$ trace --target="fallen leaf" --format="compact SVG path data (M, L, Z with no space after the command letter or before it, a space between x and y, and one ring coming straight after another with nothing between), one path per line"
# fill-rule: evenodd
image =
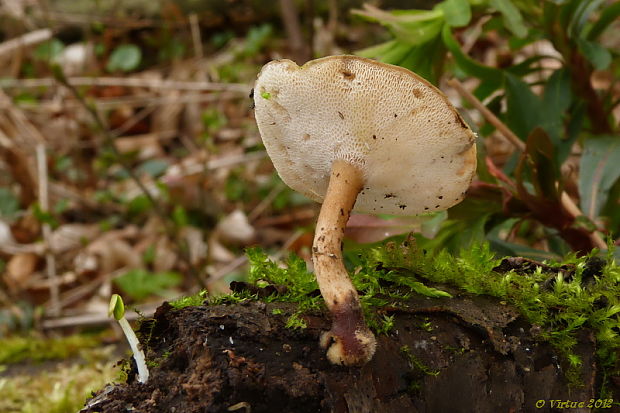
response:
M17 254L11 257L7 264L4 280L11 291L15 293L24 289L28 284L36 269L39 258L35 253L22 253L21 254Z

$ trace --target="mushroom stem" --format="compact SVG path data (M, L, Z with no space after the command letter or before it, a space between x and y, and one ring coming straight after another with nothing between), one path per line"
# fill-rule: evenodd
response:
M349 277L343 262L342 251L342 243L346 224L357 197L364 184L363 173L359 168L343 160L335 160L332 165L331 174L327 190L317 222L312 254L315 273L321 293L332 316L332 329L323 336L321 342L324 347L328 347L327 356L333 364L360 365L369 361L373 356L376 344L374 336L365 323L358 295Z

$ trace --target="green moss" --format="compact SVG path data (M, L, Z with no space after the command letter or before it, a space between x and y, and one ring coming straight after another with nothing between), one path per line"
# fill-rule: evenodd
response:
M67 413L79 411L84 405L87 398L91 396L92 392L102 388L108 383L115 381L118 374L117 358L114 354L114 346L99 347L80 350L81 360L72 363L65 360L56 364L50 364L43 367L31 366L26 370L18 370L10 372L6 377L0 377L0 412L45 413Z
M265 99L269 99L271 98L271 94L268 92L262 92L261 95L261 97Z
M617 373L620 325L620 269L613 260L613 247L605 258L600 273L586 271L589 263L598 254L596 250L586 256L569 255L561 262L547 262L547 267L555 271L545 272L540 266L530 274L500 273L492 271L502 260L491 252L488 244L479 244L463 250L456 256L444 251L426 251L416 246L415 239L411 238L400 244L390 242L364 250L352 259L351 278L360 293L360 298L368 324L377 334L387 334L393 327L393 317L384 315L380 310L386 306L397 307L399 303L415 294L450 298L450 293L428 286L424 282L440 283L452 286L472 294L493 296L516 307L531 324L540 327L538 339L550 342L564 358L568 366L567 377L574 383L578 383L581 361L573 350L577 342L576 334L584 328L593 330L596 336L598 361L605 375ZM307 271L304 260L292 255L282 264L274 264L262 250L256 248L246 251L250 262L249 282L262 288L268 285L286 286L286 291L260 299L266 302L297 303L297 311L287 320L287 328L305 328L303 314L324 311L325 307L313 274ZM208 299L209 304L235 303L246 300L259 300L258 294L244 291ZM433 329L429 323L424 323L420 328Z
M207 297L207 290L202 290L195 294L190 296L185 297L169 302L172 307L176 309L179 309L191 306L197 306L202 305L205 301Z
M439 375L439 371L432 370L431 368L427 366L413 354L408 346L405 345L400 348L401 355L402 354L405 356L408 362L411 369L418 370L427 375L435 376Z
M75 335L64 337L52 338L48 338L36 335L30 335L28 336L16 336L5 338L0 340L0 364L8 364L21 362L27 360L38 362L57 359L65 359L77 354L79 350L96 347L100 344L100 340L96 336L80 335Z
M371 250L367 255L367 265L380 265L387 268L403 268L430 281L449 284L473 294L491 295L515 306L530 323L541 327L540 339L550 342L565 358L569 367L567 374L570 381L577 384L582 360L572 351L577 342L576 333L584 328L591 329L596 334L598 363L605 369L615 368L617 364L617 351L620 347L620 268L614 263L612 246L607 256L600 274L588 274L588 279L584 280L584 273L590 261L596 259L598 251L594 250L586 256L578 257L573 254L568 256L561 262L546 263L553 269L560 270L557 274L544 272L540 266L532 274L518 274L514 272L500 273L492 271L501 261L490 250L488 244L478 245L462 251L459 256L453 256L444 251L433 254L417 248L412 240L402 246L390 244Z

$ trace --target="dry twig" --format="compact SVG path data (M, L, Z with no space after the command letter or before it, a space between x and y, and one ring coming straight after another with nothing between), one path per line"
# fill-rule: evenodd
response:
M125 78L105 77L70 77L66 79L66 84L76 87L83 86L94 86L105 87L116 86L155 89L187 91L210 91L214 92L218 91L237 92L245 95L249 93L251 86L245 84L235 83L225 83L182 81L159 79L149 79L130 77ZM0 88L28 88L51 87L57 84L55 78L41 78L39 79L0 79Z
M47 222L43 222L42 226L46 265L47 276L49 281L50 299L49 313L53 316L58 316L61 310L59 302L59 287L57 279L56 263L50 240L51 236L51 225ZM44 143L39 143L36 148L36 153L38 176L39 200L41 210L46 214L49 210L49 197L48 184L47 161L46 151Z
M50 39L52 37L53 33L51 29L41 29L31 32L27 33L19 37L11 39L0 44L0 57L7 54L11 54L23 48L32 46L43 42Z

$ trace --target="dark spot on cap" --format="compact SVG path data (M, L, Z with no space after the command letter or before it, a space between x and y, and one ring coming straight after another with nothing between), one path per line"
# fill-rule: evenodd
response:
M423 95L422 91L418 89L413 89L412 92L416 98L420 99Z
M339 111L337 112L341 119L344 120L344 115Z
M385 194L384 197L386 199L390 198L395 197L395 195L391 193L387 193L389 194Z
M404 210L407 206L408 205L400 204L398 206L399 208Z
M396 112L394 115L395 119L397 116Z
M340 215L343 216L344 216L344 211L341 207L340 211Z
M355 74L349 71L345 70L344 70L341 72L345 79L349 80L353 80L355 78Z
M373 135L372 138L376 140L377 139L376 135Z
M443 196L439 195L441 196L438 196L438 199L443 199Z
M441 205L436 205L435 208L439 208L440 206Z
M428 210L430 208L428 207L424 207L424 210Z
M254 89L252 88L249 94L249 98L252 99L253 99L254 95Z

